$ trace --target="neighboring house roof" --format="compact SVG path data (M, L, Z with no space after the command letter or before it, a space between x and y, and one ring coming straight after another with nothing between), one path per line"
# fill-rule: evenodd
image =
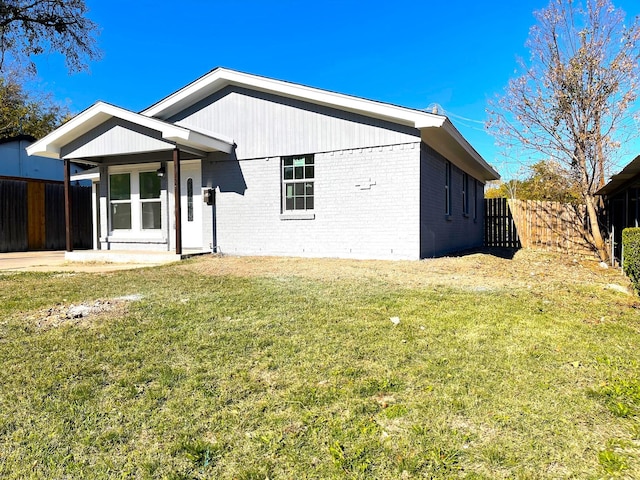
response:
M597 195L610 195L615 193L619 190L624 187L627 182L640 175L640 154L626 166L625 166L621 172L612 176L609 182L595 193Z
M38 155L53 158L66 158L61 149L86 133L113 118L119 119L147 129L159 132L162 140L208 152L213 151L221 151L230 153L233 148L233 141L208 132L205 133L152 118L103 102L97 102L51 133L27 148L27 154L32 155Z
M201 100L230 85L244 87L254 90L342 110L415 128L420 130L422 140L448 159L459 159L463 166L483 180L495 180L501 177L467 141L452 124L447 117L418 110L319 89L293 83L240 72L219 67L144 110L140 114L156 118L167 119Z
M24 134L14 136L10 137L0 138L0 144L11 143L9 142L20 141L33 142L37 139L36 138L30 135Z
M32 180L53 181L57 182L63 180L63 173L62 164L59 160L40 156L27 156L26 148L36 140L32 135L20 134L14 136L0 139L0 176L5 177L19 178L27 180ZM71 166L71 172L74 173L84 170L84 166L75 164Z

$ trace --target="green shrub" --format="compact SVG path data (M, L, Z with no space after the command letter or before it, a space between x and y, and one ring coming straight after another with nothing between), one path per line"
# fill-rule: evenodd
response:
M640 228L627 228L622 231L623 253L623 270L633 283L635 291L640 293Z

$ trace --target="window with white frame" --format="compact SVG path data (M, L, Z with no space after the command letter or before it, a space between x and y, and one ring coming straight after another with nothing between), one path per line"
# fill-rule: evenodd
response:
M109 177L110 231L118 236L133 237L139 236L144 232L145 237L150 235L154 238L161 235L162 221L161 192L161 180L156 171L157 166L150 171L148 164L143 167L129 167L125 172L123 167L110 167Z
M149 172L139 172L141 218L141 228L144 230L155 230L161 228L161 202L160 198L161 186L161 180L156 171Z
M451 164L449 161L445 161L445 215L451 215Z
M111 227L112 230L130 230L132 225L131 216L131 173L119 173L109 175Z
M282 208L283 212L306 211L314 209L314 184L315 168L313 155L303 155L299 156L282 157L282 192L283 204Z

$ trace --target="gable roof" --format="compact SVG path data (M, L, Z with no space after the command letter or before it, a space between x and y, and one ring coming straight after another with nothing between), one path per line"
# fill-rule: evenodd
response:
M162 119L166 119L229 85L245 87L257 91L275 94L289 98L305 101L313 104L326 106L349 112L362 114L369 117L378 118L417 128L442 126L446 117L413 109L320 89L289 82L218 67L139 113L143 115Z
M167 119L201 100L230 85L243 87L257 91L273 94L314 104L388 121L420 130L422 140L451 161L464 168L483 180L499 180L499 175L465 139L447 117L414 109L361 98L237 71L220 67L215 69L142 111L141 115L162 119Z
M40 140L27 147L27 154L32 155L38 155L53 158L63 158L62 148L86 133L105 123L113 117L158 132L162 140L180 145L198 149L204 151L222 151L229 153L233 147L233 141L214 134L197 131L143 115L103 102L97 102Z
M222 68L217 68L144 110L137 113L103 102L98 102L79 114L68 122L27 148L28 155L38 155L54 158L70 158L74 153L82 158L83 151L63 151L63 148L112 119L128 122L142 131L146 129L155 132L153 140L147 142L148 148L169 148L173 144L202 152L221 151L228 153L235 147L233 140L214 133L199 131L166 121L178 113L229 85L242 87L336 109L390 122L417 129L420 133L421 140L456 165L482 181L499 179L499 175L465 139L446 116L328 91L289 82L282 81ZM132 134L144 137L144 133L137 132ZM115 154L107 150L103 156ZM93 151L92 156L101 156Z

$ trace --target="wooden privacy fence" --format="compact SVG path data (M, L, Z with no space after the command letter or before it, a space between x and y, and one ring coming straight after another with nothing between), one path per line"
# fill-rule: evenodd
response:
M503 198L496 198L494 199L485 199L485 231L484 240L485 246L491 247L518 248L522 247L518 234L514 220L509 207L507 199Z
M31 180L0 179L0 252L35 250L57 250L66 248L65 228L64 187L61 183ZM92 232L91 187L71 186L73 241L74 248L92 248Z
M593 252L593 248L586 240L588 223L585 206L566 204L555 202L506 199L485 199L485 246L517 248L521 247L561 252L586 254Z

